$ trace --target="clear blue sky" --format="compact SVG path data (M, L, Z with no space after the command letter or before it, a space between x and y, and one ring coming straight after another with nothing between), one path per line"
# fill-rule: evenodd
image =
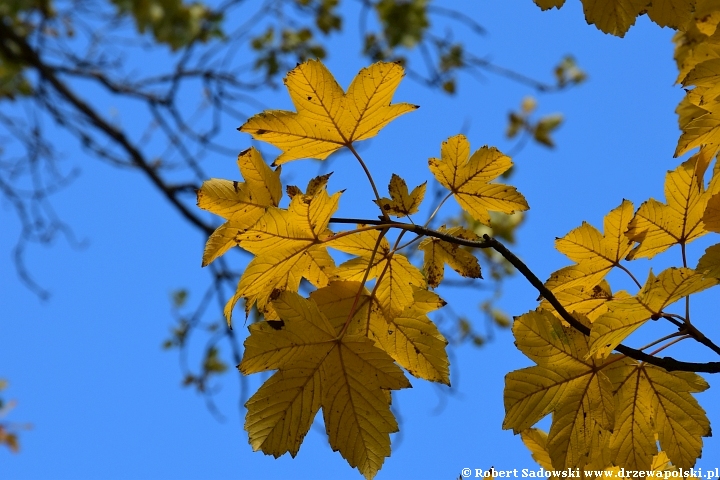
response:
M72 144L59 137L57 143L83 170L75 184L55 198L58 211L89 246L77 251L61 241L48 248L34 247L28 252L28 266L38 281L52 292L51 300L42 302L16 280L10 256L19 226L8 205L0 204L0 273L0 376L11 383L4 396L20 402L7 420L33 423L33 430L22 433L19 455L0 448L0 477L12 479L362 478L329 448L320 420L310 431L296 459L276 459L251 451L238 409L239 386L234 369L223 377L216 403L228 422L217 423L196 393L181 387L177 355L160 350L172 324L169 295L175 288L188 288L196 297L204 289L209 275L199 268L204 240L141 177L91 160ZM600 227L604 215L626 198L638 205L649 197L662 198L664 173L680 163L671 157L679 134L674 110L683 93L675 83L672 34L641 18L624 40L606 35L584 23L580 2L572 0L560 11L542 12L529 0L462 2L462 6L490 32L474 48L497 63L552 82L552 68L565 54L573 54L590 79L583 85L566 93L538 95L540 114L562 112L567 120L555 136L557 148L553 151L531 144L517 156L513 182L532 206L520 234L517 252L541 279L570 262L553 249L553 241L586 220ZM393 452L376 478L455 479L463 468L536 468L519 437L502 430L504 374L532 363L514 348L510 331L500 331L492 343L480 349L465 345L451 351L451 390L413 379L413 387L393 396L401 417L401 435L394 435ZM361 150L380 185L386 185L392 173L399 173L413 186L431 178L425 160L439 154L440 143L452 134L466 133L474 150L487 143L508 151L515 143L504 139L507 115L531 89L489 74L483 79L462 77L457 98L439 95L405 78L394 99L422 105L419 110L399 118ZM348 156L339 156L331 166L330 192L346 188L339 211L349 217L363 213L353 204L368 201L368 189L353 180L361 173ZM359 55L358 37L350 24L349 33L331 44L327 65L344 87L365 63ZM501 306L513 316L535 308L537 295L521 277L509 282ZM695 322L716 341L720 335L707 295L693 304ZM234 157L208 157L204 166L213 176L238 179ZM299 161L284 168L282 180L300 184L316 173L316 164ZM709 437L699 467L720 467L720 443ZM713 389L698 396L712 421L720 417L720 398ZM469 294L442 294L457 309L472 313L477 304ZM280 89L261 98L273 108L291 108L286 92ZM698 361L711 359L707 353L679 347L669 353ZM226 126L239 152L251 145L250 137ZM649 263L642 261L631 267L644 280ZM662 268L680 256L673 251L660 259ZM260 374L248 380L253 393L262 379Z

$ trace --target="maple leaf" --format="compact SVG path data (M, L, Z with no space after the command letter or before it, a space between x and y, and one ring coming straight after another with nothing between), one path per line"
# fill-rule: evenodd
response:
M245 352L239 368L242 373L248 374L271 370L278 370L247 402L246 427L254 450L260 449L277 457L287 452L295 455L318 410L322 408L330 446L370 480L381 467L385 457L390 455L390 434L398 430L397 422L391 412L386 391L411 387L410 383L389 355L378 348L365 336L347 334L338 338L338 332L313 301L304 299L295 293L285 291L273 300L273 307L285 324L280 330L275 330L263 321L249 326L250 335L245 342Z
M611 430L614 422L614 407L611 382L600 368L601 364L593 358L585 359L588 349L587 338L576 330L563 326L552 313L544 310L536 310L516 318L513 329L517 347L538 365L509 373L505 380L504 402L506 413L503 425L504 430L512 428L516 433L522 432L553 411L553 420L547 440L547 448L554 468L562 469L588 462L593 445L593 438L598 430ZM579 316L581 322L588 321Z
M644 11L649 2L646 0L582 0L586 19L589 24L595 24L597 28L605 33L623 37L632 25L634 25L636 17Z
M530 428L521 432L521 438L526 447L530 450L532 457L540 466L549 471L553 471L550 456L547 450L547 433L536 428Z
M203 183L197 194L197 206L225 218L227 221L213 232L208 240L203 254L202 265L206 266L236 244L235 238L238 233L252 226L265 212L268 207L278 205L281 195L282 188L279 178L280 170L273 171L269 168L258 151L253 147L239 154L237 164L245 182L241 182L218 179L211 179Z
M640 243L625 257L629 260L637 258L651 258L677 244L684 245L706 233L702 219L705 208L711 196L720 190L720 177L714 176L707 190L694 179L694 159L682 163L676 170L667 173L665 183L665 196L668 204L664 204L652 198L642 204L629 224L626 234L629 239Z
M687 268L676 268L672 267L665 270L656 277L651 271L645 284L637 296L625 299L615 300L608 303L608 312L602 315L593 322L590 337L590 354L607 355L630 334L651 318L659 318L666 307L686 296L697 293L717 284L719 280L712 278L704 278L702 274Z
M608 282L604 280L591 289L578 286L562 290L554 294L556 298L568 312L582 314L591 322L593 321L608 310L608 302L631 297L626 291L620 291L613 294ZM547 300L544 297L538 307L552 312L563 321L559 313L558 314ZM554 287L553 280L549 280L545 286L552 291Z
M606 215L604 221L604 234L600 233L596 228L585 222L562 238L556 239L555 245L556 249L578 264L554 272L546 284L551 291L556 292L574 287L580 287L584 289L591 289L598 285L612 268L620 265L620 260L630 252L633 242L624 235L632 216L633 206L631 202L623 200L621 204Z
M564 4L565 0L534 0L534 4L535 3L543 10L547 10L552 8L556 8L560 9Z
M252 117L238 130L251 134L254 138L274 145L283 151L275 160L273 164L278 165L301 158L312 158L323 160L332 153L344 146L349 146L354 142L373 137L385 126L400 115L415 110L417 106L404 103L390 105L392 97L404 74L403 68L397 63L376 63L360 71L345 94L325 66L319 60L308 60L289 72L284 81L297 112L269 110Z
M270 295L277 290L298 291L301 278L305 278L318 288L327 284L335 264L323 244L332 234L327 228L331 216L337 210L340 193L329 196L323 187L315 196L297 195L293 197L287 210L269 206L267 211L253 227L237 235L236 240L240 247L256 255L246 268L241 277L236 291L225 307L225 315L230 323L233 309L239 299L244 298L246 315L256 302L260 313L273 313L266 309Z
M309 181L304 194L299 187L292 185L288 185L286 188L286 193L291 200L295 195L302 194L310 196L316 195L320 190L325 188L327 184L329 179L333 172L331 172L326 174L315 177Z
M484 146L470 156L470 145L465 135L456 135L443 142L441 146L441 159L431 158L428 161L429 168L437 180L446 188L451 191L459 205L480 223L490 226L489 210L510 214L529 209L528 205L524 197L512 186L490 182L509 169L512 165L510 158L500 152L496 148Z
M704 228L708 231L720 233L720 193L716 193L708 200L705 211L702 218L704 224Z
M406 182L396 174L393 173L388 187L391 198L383 197L375 201L382 210L388 214L398 217L404 217L416 213L424 197L426 186L426 182L414 188L412 192L408 194L408 188Z
M707 248L704 254L699 259L696 271L701 272L706 276L713 277L720 279L720 243Z
M414 287L426 288L426 282L421 272L403 255L392 251L386 238L379 238L380 233L376 230L369 230L338 238L328 242L328 246L358 256L338 266L333 278L341 280L361 281L366 275L368 280L380 277L374 291L380 305L386 318L393 319L399 315L404 309L414 301Z
M424 251L424 269L428 284L433 287L437 287L444 278L444 265L447 264L462 276L472 278L482 278L480 266L478 260L471 252L457 244L433 237L427 237L419 244L418 249ZM437 231L451 236L468 240L480 240L476 234L461 227L453 227L449 229L442 225Z
M414 289L414 302L406 307L397 317L391 319L384 316L379 301L371 296L370 292L355 281L335 281L309 295L339 332L346 322L350 323L347 333L364 335L374 340L377 346L385 351L401 366L415 377L450 385L449 374L449 362L446 351L447 341L425 314L447 304L438 296L424 289Z
M688 372L669 372L648 364L639 364L628 359L621 359L606 371L614 386L616 401L616 422L610 442L610 448L616 464L630 469L643 470L653 466L653 455L658 454L657 441L674 465L684 468L693 467L702 450L702 436L710 436L710 425L705 412L691 394L704 391L708 388L707 383L696 374ZM660 467L660 462L655 461L654 468Z

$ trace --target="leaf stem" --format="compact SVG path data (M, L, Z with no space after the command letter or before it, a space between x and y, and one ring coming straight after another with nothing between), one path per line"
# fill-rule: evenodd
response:
M358 161L363 169L369 181L375 195L378 206L382 213L382 218L389 221L389 217L385 211L380 207L380 196L374 181L370 172L366 165L352 144L353 143L349 143L345 146L351 151Z
M619 263L616 263L615 266L616 266L622 270L627 273L637 286L638 288L642 288L642 285L636 278L629 269L628 269L623 265Z
M389 228L385 228L380 231L369 260L367 269L366 269L359 288L345 323L341 331L338 335L338 339L342 338L346 332L353 316L356 310L361 293L369 276L369 273L379 246L384 236L389 230ZM369 330L369 321L367 327ZM377 281L375 289L378 283Z

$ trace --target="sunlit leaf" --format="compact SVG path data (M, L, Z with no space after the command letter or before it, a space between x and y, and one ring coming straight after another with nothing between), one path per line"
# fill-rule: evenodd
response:
M289 72L284 81L297 112L269 110L254 116L238 129L250 133L254 138L274 145L283 151L273 164L278 165L301 158L313 158L322 160L342 147L374 136L393 119L419 107L404 103L390 104L392 97L404 74L403 67L394 63L377 63L360 71L345 94L325 65L316 60L308 60Z
M481 278L481 270L477 258L469 251L458 244L432 237L427 237L420 242L418 249L424 251L424 262L423 266L428 284L433 287L437 287L444 278L444 265L447 264L462 276L472 278ZM459 238L469 240L480 240L476 234L461 227L455 227L448 229L443 226L437 231Z
M397 431L398 425L390 409L385 391L411 387L400 369L386 353L374 346L372 341L364 336L348 335L338 338L334 327L313 302L291 292L282 292L272 304L285 325L277 331L263 322L250 325L250 335L245 343L246 351L239 368L245 374L275 369L280 370L247 402L248 412L246 422L252 446L276 457L288 452L296 454L300 443L310 426L319 405L322 409L331 448L340 452L350 465L357 468L367 478L372 478L381 467L385 457L390 455L390 434Z
M591 341L590 354L607 355L631 333L653 316L657 318L663 313L665 308L684 297L704 290L718 283L715 278L707 278L691 269L673 267L663 271L656 277L651 272L645 284L636 297L620 300L614 300L608 304L609 311L596 319L592 326L590 337Z
M511 167L513 161L493 147L485 146L470 155L470 145L464 135L456 135L443 142L441 148L441 159L430 158L428 162L430 170L438 181L446 188L451 191L461 207L477 220L486 225L490 225L490 210L509 214L529 209L525 199L514 187L497 183L489 183Z
M417 213L420 204L424 197L426 186L426 182L414 188L412 192L408 193L408 188L406 183L402 178L393 173L388 187L391 198L384 197L376 202L384 212L392 216L401 217Z

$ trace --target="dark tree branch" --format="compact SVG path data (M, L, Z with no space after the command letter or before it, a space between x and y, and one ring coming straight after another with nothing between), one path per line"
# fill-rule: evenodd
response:
M416 225L390 221L336 218L330 218L330 223L353 224L363 224L394 227L421 235L437 238L452 243L475 248L491 248L499 253L515 267L537 290L573 328L586 336L590 336L590 329L572 316L543 283L520 259L507 249L502 243L486 234L481 241L473 241L459 238ZM709 373L720 373L720 362L690 362L680 361L672 357L656 357L630 347L621 344L614 348L618 352L636 360L648 363L665 369L669 371L683 371ZM705 341L699 340L705 336L699 338L694 336L699 342L709 346Z

